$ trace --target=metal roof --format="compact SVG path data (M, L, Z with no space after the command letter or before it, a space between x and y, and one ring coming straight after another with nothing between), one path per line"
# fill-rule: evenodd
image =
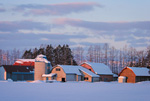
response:
M3 65L4 68L6 72L10 72L8 73L15 72L28 72L33 71L34 67L35 66L22 66L8 65Z

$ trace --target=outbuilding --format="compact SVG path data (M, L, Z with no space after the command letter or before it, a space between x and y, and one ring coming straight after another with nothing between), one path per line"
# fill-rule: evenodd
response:
M90 70L92 72L100 76L100 80L103 81L113 81L113 74L109 67L106 65L102 63L95 63L89 62L85 62L80 65L85 68Z
M62 82L69 81L82 81L95 82L99 81L99 76L95 74L87 69L84 68L80 66L65 65L58 65L54 67L53 68L51 72L51 73L56 74L57 74L56 80L59 81L64 81Z
M148 68L144 67L125 67L119 74L119 76L123 76L126 77L126 82L129 83L134 83L142 81L149 81L150 79L150 70Z

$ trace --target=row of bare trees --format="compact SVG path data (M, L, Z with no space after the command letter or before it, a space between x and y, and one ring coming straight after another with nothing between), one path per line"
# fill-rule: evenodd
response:
M135 67L133 66L140 67L145 67L150 65L150 47L147 47L147 50L139 50L141 51L134 49L136 48L124 46L123 48L119 50L114 47L109 47L108 43L103 45L93 45L89 47L85 51L83 47L78 47L73 49L73 55L77 63L79 64L83 62L88 62L103 63L109 66L113 73L118 73L126 66Z
M21 54L20 50L14 49L12 51L8 50L1 50L0 48L0 65L12 65L17 59L21 58Z
M133 67L131 66L141 67L145 67L150 66L150 46L148 46L146 50L139 50L141 51L134 49L136 48L124 46L123 48L119 50L114 47L111 47L107 44L103 44L105 45L94 45L87 47L77 47L73 49L72 48L72 53L73 57L78 64L82 63L83 62L88 62L103 63L109 66L113 73L119 73L124 67L128 66ZM8 51L2 50L0 48L0 65L9 65L13 64L16 60L22 58L23 52L24 54L27 50L22 52L16 49L11 50L13 51L7 50ZM52 52L50 52L46 54L48 54L48 55ZM33 53L35 51L34 49ZM25 58L27 56L26 54ZM60 62L56 63L59 64L59 63ZM36 53L35 56L37 55ZM29 51L28 53L30 53ZM52 57L51 55L50 57Z

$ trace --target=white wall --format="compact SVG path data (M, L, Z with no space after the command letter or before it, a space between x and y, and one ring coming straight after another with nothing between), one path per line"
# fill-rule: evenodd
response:
M4 80L4 75L5 71L3 67L0 67L0 80Z

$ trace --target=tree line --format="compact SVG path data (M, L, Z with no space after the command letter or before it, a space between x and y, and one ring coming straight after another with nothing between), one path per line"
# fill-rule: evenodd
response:
M45 45L47 46L41 45L39 49L35 48L32 50L30 49L25 51L23 54L22 58L25 59L32 59L36 58L37 55L41 54L46 55L47 59L51 62L52 66L54 66L58 64L63 65L77 65L77 64L73 57L71 49L70 50L69 45L62 45L64 46L59 45L56 47L55 48L51 45Z
M21 53L21 51L16 49L10 50L4 50L0 49L0 66L3 65L12 65L16 60L21 58L22 51Z
M150 46L148 46L146 50L136 50L135 48L131 47L124 46L123 48L119 50L114 47L110 47L107 43L103 45L92 45L88 47L89 48L85 50L83 47L78 47L73 49L73 55L77 63L79 64L83 62L87 62L103 63L109 66L110 68L113 72L114 73L118 74L123 68L127 66L134 67L146 67L150 66Z
M0 65L11 65L18 59L32 59L36 58L37 55L41 54L46 55L48 60L51 62L52 66L59 64L62 65L78 65L82 63L83 62L90 62L103 63L109 66L113 73L119 73L123 68L127 66L134 67L146 67L150 66L150 46L148 46L146 50L136 50L135 48L131 47L124 46L123 48L119 50L114 47L110 47L107 43L103 45L92 45L88 47L78 47L72 49L72 51L70 47L69 49L69 45L62 45L64 46L59 45L56 47L55 47L51 45L42 45L38 48L31 49L22 51L15 49L11 51L9 50L4 50L0 49Z

